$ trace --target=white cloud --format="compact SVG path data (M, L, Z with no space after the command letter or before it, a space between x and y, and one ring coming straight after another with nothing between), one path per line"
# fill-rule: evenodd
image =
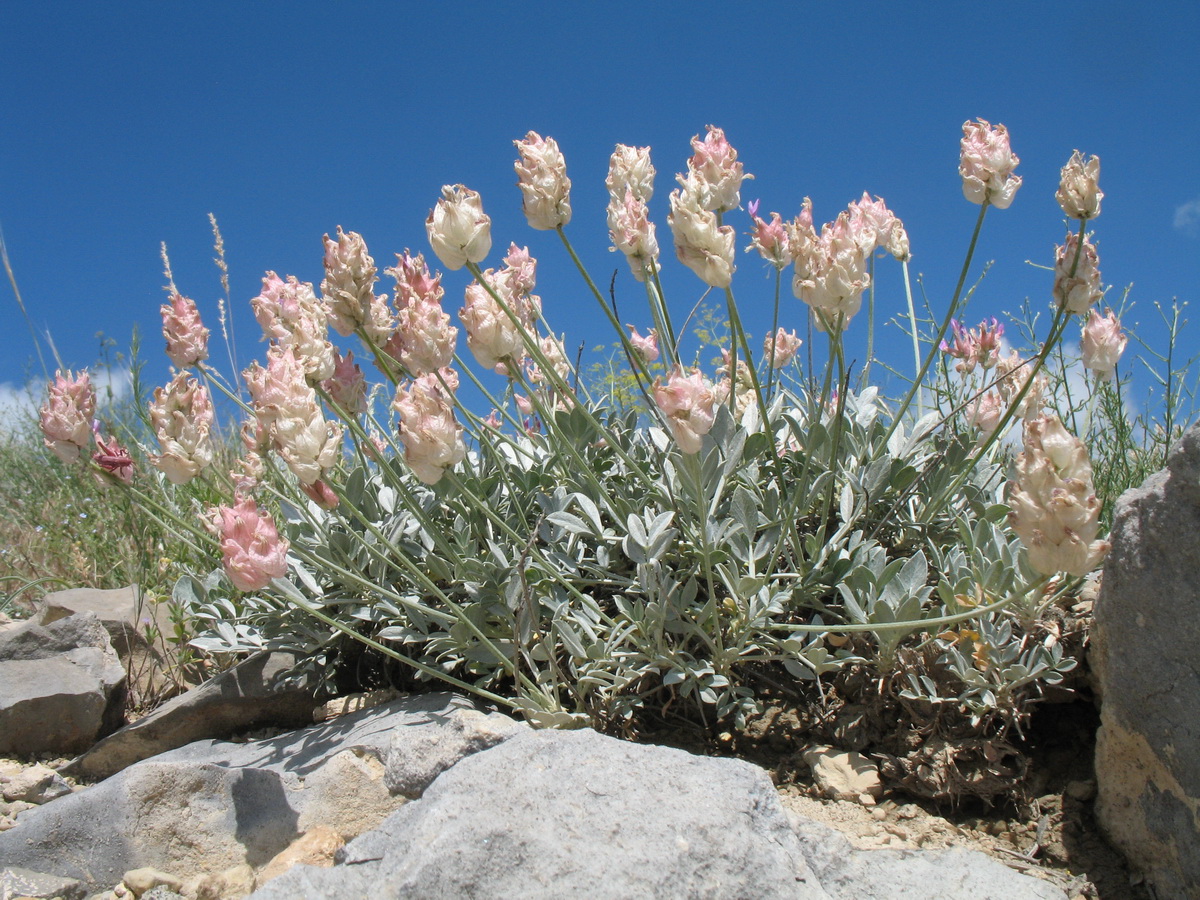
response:
M1176 207L1174 218L1174 228L1194 237L1200 236L1200 197Z
M8 382L0 383L0 440L25 433L36 424L38 407L43 403L46 395L46 381L36 377L21 387ZM110 402L118 402L130 396L132 384L129 368L118 369L97 371L91 374L91 380L97 396L98 407L102 408Z

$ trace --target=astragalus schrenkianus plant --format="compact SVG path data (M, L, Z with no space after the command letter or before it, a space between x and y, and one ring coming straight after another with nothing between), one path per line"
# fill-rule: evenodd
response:
M989 210L1009 207L1020 183L1006 130L981 121L964 125L959 174L979 215L957 284L938 322L918 318L909 286L910 236L885 202L865 195L818 230L807 198L792 222L750 208L749 246L775 274L771 326L761 340L746 331L733 290L739 236L726 220L742 206L743 164L719 128L699 137L666 207L674 253L724 305L731 337L720 367L706 372L679 316L697 300L668 304L651 207L655 174L648 148L616 147L608 175L607 229L648 303L642 323L600 290L569 241L570 183L558 144L533 132L517 142L519 187L530 226L555 233L613 328L632 379L634 403L612 405L596 384L581 383L551 323L563 310L535 295L537 262L514 242L491 269L491 224L476 191L448 185L425 223L429 244L448 271L466 270L459 317L472 365L443 306L447 287L420 254L398 254L392 299L376 292L378 272L361 235L326 236L322 287L268 273L253 310L271 344L265 360L240 375L248 397L206 362L203 330L190 302L176 294L163 310L169 354L182 371L156 400L160 477L209 479L227 499L181 526L223 552L223 569L182 578L175 592L205 629L195 646L216 653L289 646L330 679L365 646L402 664L409 681L447 682L546 725L592 724L632 732L672 710L692 719L741 727L769 702L816 709L845 744L898 752L912 750L895 732L999 742L1076 663L1064 647L1055 605L1104 554L1086 450L1051 412L1046 367L1071 318L1087 316L1102 295L1095 249L1081 227L1099 212L1098 162L1071 158L1058 199L1079 225L1055 260L1053 322L1028 355L1002 354L997 319L969 329L959 323L979 232ZM872 277L879 250L899 261L907 290L894 306L912 338L913 372L891 399L852 370L844 347L867 296L869 321L881 307ZM245 455L232 472L214 471L203 441L212 390L243 406ZM1120 355L1118 326L1092 324L1084 361L1100 372ZM74 442L72 384L63 382L51 399L56 441ZM330 342L330 324L380 375L372 386L355 358ZM1020 420L1026 447L1015 463L1005 436ZM1010 788L1018 776L996 764L987 784ZM853 729L850 711L885 727ZM795 300L779 298L788 267ZM979 765L1002 758L993 745Z

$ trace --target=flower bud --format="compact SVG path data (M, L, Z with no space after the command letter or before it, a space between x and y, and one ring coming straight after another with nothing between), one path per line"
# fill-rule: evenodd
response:
M1101 201L1104 195L1098 188L1098 181L1100 170L1100 159L1094 155L1085 163L1080 152L1075 150L1071 158L1061 171L1060 182L1056 197L1060 206L1068 217L1083 220L1095 218L1100 212Z
M1020 177L1012 174L1013 170L1019 163L1019 158L1011 151L1009 135L1004 125L998 125L994 130L986 120L978 119L976 123L966 122L963 126L963 137L960 144L960 174L963 180L963 195L971 202L978 204L989 203L999 209L1005 209L1010 205L1022 181Z
M523 208L530 226L538 230L553 230L570 222L571 214L569 195L571 183L566 174L565 160L554 139L541 137L537 132L529 131L524 140L513 141L521 157L514 166L519 178L518 184L523 196Z
M702 437L712 429L715 419L716 399L712 387L697 369L691 375L685 376L681 367L675 366L664 385L658 378L653 387L655 403L665 415L668 425L682 453L691 454L698 453L702 446Z
M39 425L44 437L44 443L59 459L68 464L78 460L82 453L90 448L92 441L92 422L96 406L96 397L88 374L85 370L75 377L69 370L64 377L61 371L56 371L55 382L50 385L47 402L39 409Z
M645 282L647 271L660 259L654 223L649 220L646 202L636 197L631 189L627 189L622 201L610 200L608 211L608 220L613 247L624 254L635 278L640 282Z
M196 364L208 358L207 345L209 330L202 326L195 302L176 293L170 297L170 302L160 307L163 324L162 334L166 340L166 353L174 365L183 369Z
M1082 329L1081 350L1083 365L1103 380L1109 380L1126 346L1128 338L1122 330L1120 322L1111 309L1106 309L1104 317L1100 315L1096 309L1092 308Z
M280 537L271 518L261 512L252 499L243 496L233 507L218 506L211 514L211 520L220 540L223 567L234 587L241 591L255 591L266 587L273 578L282 577L287 573L286 557L289 545L287 540Z
M442 263L452 270L458 270L469 262L478 263L485 259L491 248L490 219L484 212L479 194L460 184L452 186L442 186L442 196L426 220L427 233L432 248Z
M1057 305L1065 308L1071 313L1082 315L1103 297L1101 274L1098 268L1098 253L1086 234L1083 238L1082 250L1077 251L1079 244L1079 234L1072 233L1067 236L1065 245L1056 248L1054 294Z

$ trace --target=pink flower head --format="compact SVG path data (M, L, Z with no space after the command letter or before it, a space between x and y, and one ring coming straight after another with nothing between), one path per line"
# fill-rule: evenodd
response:
M464 305L458 314L467 331L468 347L482 366L499 371L503 365L505 375L510 365L519 364L524 359L525 353L520 325L514 322L481 282L474 282L466 288ZM500 296L511 311L520 318L520 311L523 307L522 298L514 291L508 269L497 274L490 269L483 272L483 280Z
M649 220L646 200L637 198L632 189L627 189L623 200L611 199L608 208L608 222L614 249L623 253L635 278L640 282L644 282L649 268L658 262L659 256L655 225Z
M396 308L402 310L413 303L426 302L440 303L444 295L444 290L440 284L441 274L432 274L422 254L412 255L407 248L403 254L397 254L397 266L385 270L386 274L393 276L396 281L394 299Z
M448 365L452 361L458 329L450 325L450 316L443 311L441 304L444 292L440 284L440 274L432 277L422 255L413 258L407 251L402 255L398 255L398 265L386 271L396 277L397 328L385 345L385 352L400 363L412 375L426 374Z
M1098 254L1088 235L1083 236L1082 250L1079 250L1079 234L1069 233L1065 245L1056 248L1054 294L1057 305L1065 308L1071 313L1082 315L1104 297L1100 272L1098 268Z
M810 244L803 253L798 253L796 241L792 245L796 260L795 274L793 278L793 293L813 309L817 326L823 330L822 315L834 325L840 317L842 327L860 310L863 291L870 285L870 276L866 270L866 260L859 242L851 228L849 211L843 211L834 222L825 224L819 238ZM802 229L794 229L793 235L803 238Z
M910 258L908 237L901 220L888 209L882 198L877 197L873 202L865 191L860 200L851 204L848 210L850 218L849 225L851 233L862 249L865 256L869 256L878 248L883 248L895 258L902 261Z
M1064 572L1076 576L1086 575L1099 563L1109 548L1107 543L1098 540L1100 503L1094 491L1092 471L1084 445L1054 416L1042 416L1025 422L1024 450L1017 458L1014 478L1009 485L1009 523L1027 549L1029 562L1034 569L1046 575Z
M442 186L442 196L426 220L427 233L432 249L445 266L452 270L458 270L468 263L478 263L485 259L491 248L490 219L484 212L479 194L460 184L452 186Z
M514 165L518 176L518 184L523 196L523 207L530 226L539 230L553 230L569 223L571 218L569 195L571 183L566 174L565 160L554 138L545 138L531 130L523 140L513 141L521 156Z
M497 410L493 408L488 416L481 421L481 424L489 428L495 429L499 429L503 423Z
M513 290L519 295L530 294L536 286L536 280L537 260L532 257L528 247L518 247L514 241L511 245L505 257L505 268L511 281Z
M986 370L995 366L999 360L1001 339L1004 333L1004 326L994 316L980 323L977 333L978 362Z
M44 444L64 463L71 463L80 458L81 453L89 449L92 442L92 422L96 406L96 398L88 373L84 370L74 377L69 370L65 376L57 370L54 383L50 385L47 402L39 409L39 425L44 437Z
M377 280L374 262L361 235L354 232L347 234L338 225L336 241L327 234L323 238L325 249L324 263L325 275L321 287L329 322L341 336L348 336L361 327L372 340L379 341L385 338L391 328L391 315L386 302L386 296L374 295L373 288Z
M772 212L770 223L757 216L757 201L751 204L754 227L750 234L753 242L745 250L757 250L762 257L781 271L792 261L787 230L778 213Z
M1015 350L1007 357L1000 357L997 363L997 388L1007 403L1013 403L1024 390L1024 395L1016 409L1016 413L1029 420L1040 416L1043 403L1043 398L1048 386L1047 377L1042 374L1032 375L1034 364L1032 360L1023 360Z
M123 483L128 484L132 482L133 463L128 450L120 445L114 439L104 440L97 427L94 431L96 450L92 455L92 461L104 472Z
M327 316L324 308L317 299L310 283L301 283L293 275L285 282L278 277L274 271L268 271L262 281L263 287L260 295L250 300L255 316L266 336L279 346L292 348L310 384L317 384L333 375L334 360L332 344L327 339Z
M963 180L964 196L971 202L978 204L989 203L1000 210L1009 206L1021 184L1021 177L1012 174L1020 159L1011 151L1009 135L1004 125L998 125L994 130L986 120L979 119L974 123L969 121L963 124L963 136L960 146L960 174Z
M610 216L613 204L623 204L627 193L631 193L635 199L645 204L652 198L655 170L650 157L650 147L633 147L621 144L617 144L611 158L606 184L610 197ZM610 230L615 230L610 217Z
M722 212L736 209L740 203L740 187L743 180L754 176L744 174L742 164L738 162L736 151L728 142L722 129L709 125L703 141L697 134L691 142L694 153L688 162L689 173L687 177L679 176L680 183L688 190L697 190L700 208L711 211Z
M455 419L451 395L447 393L434 374L421 376L408 385L398 389L393 405L400 417L400 437L405 447L405 458L416 477L426 484L438 483L445 471L465 459L466 449L461 436L463 428Z
M654 385L654 397L656 404L665 415L669 427L681 451L686 454L698 453L702 446L702 437L710 431L715 421L716 399L711 385L697 369L691 375L685 376L681 367L675 366L664 385L658 378Z
M1097 188L1101 161L1094 155L1085 163L1081 153L1075 149L1071 158L1061 171L1060 182L1056 197L1065 214L1069 217L1082 220L1092 219L1099 215L1101 203L1104 194Z
M530 398L521 394L517 393L513 395L516 405L523 416L529 416L533 414L534 408Z
M256 591L266 587L273 578L283 577L287 571L286 557L289 545L287 540L280 537L271 518L260 511L256 503L250 497L242 497L231 507L219 506L211 514L211 520L219 538L224 569L234 587L241 591Z
M649 363L658 359L660 354L657 341L657 329L650 329L646 336L642 336L634 326L629 324L625 326L631 330L630 343L644 362Z
M1106 309L1104 317L1100 315L1096 309L1092 308L1082 329L1081 350L1083 365L1095 373L1101 380L1109 380L1126 346L1128 338L1121 328L1120 322L1111 309Z
M187 372L178 372L166 388L157 388L149 408L150 419L162 454L150 457L151 464L162 471L172 484L184 484L190 481L213 461L211 434L214 423L214 413L208 390Z
M202 326L196 303L188 298L173 292L168 304L163 304L160 308L163 324L162 332L166 342L166 353L174 365L185 368L196 364L208 358L207 345L209 330Z
M780 327L775 335L768 335L764 341L764 354L771 365L777 369L785 367L793 360L803 342L796 334L794 330L790 333L786 332Z
M978 364L986 370L995 366L999 360L1000 339L1005 331L1003 326L993 317L989 320L984 320L977 329L968 330L956 320L952 318L953 342L942 341L940 349L948 355L960 360L955 367L958 372L965 374L971 373Z
M349 351L345 357L335 350L335 366L333 376L322 383L323 388L333 401L349 415L356 416L366 411L366 380L360 367L354 360L353 351Z
M705 283L718 288L730 287L734 270L735 234L732 227L719 225L715 214L702 206L697 193L686 188L682 191L677 188L670 196L670 210L668 222L674 237L675 248L678 259L695 272Z

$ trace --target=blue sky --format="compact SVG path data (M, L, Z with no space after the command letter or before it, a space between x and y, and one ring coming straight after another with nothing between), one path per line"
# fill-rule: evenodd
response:
M26 306L40 336L49 331L65 363L76 368L97 360L99 331L126 347L135 324L141 329L150 383L166 380L157 309L163 298L159 243L167 242L178 288L197 301L214 332L219 284L206 214L216 214L226 241L240 363L265 351L248 305L266 269L320 284L323 234L341 226L363 234L381 270L406 248L427 251L423 221L443 184L461 182L479 191L493 222L496 261L511 240L528 245L541 264L539 290L548 320L574 344L608 338L603 320L552 234L529 230L521 213L511 143L532 128L559 141L574 183L571 238L604 285L615 268L623 319L650 321L623 260L606 251L604 175L614 143L651 145L658 173L653 212L666 258L671 252L665 216L674 173L684 168L690 138L710 123L722 126L755 179L742 193L789 218L810 195L821 223L866 191L882 196L907 225L915 260L935 309L946 308L978 208L964 201L956 168L962 121L979 116L1009 126L1024 182L1011 209L990 212L976 260L996 260L966 318L1016 311L1024 298L1046 311L1051 276L1024 261L1048 264L1065 231L1054 194L1060 168L1075 148L1102 157L1103 213L1095 223L1102 271L1114 301L1131 281L1140 335L1162 344L1153 303L1195 300L1200 264L1200 79L1196 66L1200 5L1193 2L1129 4L1011 3L995 9L958 3L872 4L757 3L735 16L729 3L641 3L58 3L6 5L0 48L0 222ZM40 375L34 343L6 281L0 284L0 394ZM771 287L756 256L742 255L734 286L752 331L762 335ZM687 310L702 291L692 274L668 259L667 291L673 308ZM885 262L877 302L890 313L904 303L898 267ZM447 273L447 311L457 313L467 275ZM785 322L800 327L804 310L786 293ZM1184 335L1184 353L1200 348L1198 321ZM731 214L726 221L746 231L745 215ZM893 330L881 332L883 344L904 340Z

